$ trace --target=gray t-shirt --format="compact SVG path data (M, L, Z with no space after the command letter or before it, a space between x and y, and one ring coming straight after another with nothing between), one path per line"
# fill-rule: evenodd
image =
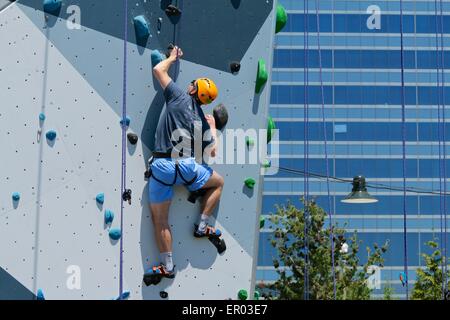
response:
M185 157L194 157L194 138L199 143L198 139L201 139L202 153L206 146L215 141L211 136L204 133L211 129L206 120L205 116L201 107L194 98L180 88L172 80L164 91L164 95L166 102L166 108L158 125L155 136L155 152L169 153L174 150L180 153L184 150L182 154ZM184 144L180 144L183 140Z

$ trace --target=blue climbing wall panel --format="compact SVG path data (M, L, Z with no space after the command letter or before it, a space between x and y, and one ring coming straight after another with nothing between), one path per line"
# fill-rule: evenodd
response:
M2 153L0 172L0 298L5 299L11 291L13 298L31 299L41 288L46 299L112 299L119 295L119 242L109 239L109 229L120 227L121 188L121 127L124 17L123 1L63 0L61 8L52 14L43 13L43 0L24 0L15 2L0 11L0 142ZM171 41L182 47L185 54L173 75L180 86L185 87L193 79L203 76L213 78L220 90L217 102L227 105L231 118L226 129L266 128L270 90L267 85L260 94L254 94L258 59L264 59L268 67L272 64L272 49L275 25L273 0L226 0L220 1L194 0L176 1L183 13L179 18L168 17L164 10L172 1L128 0L128 112L131 122L128 132L136 133L140 137L138 145L127 145L127 187L133 190L132 205L125 204L123 220L123 286L132 299L160 299L160 291L166 291L171 299L236 299L240 288L253 293L258 238L261 191L260 164L212 165L225 179L224 193L213 223L223 230L228 250L221 256L207 240L193 238L192 232L199 213L199 205L187 202L187 191L177 187L170 213L170 221L174 238L174 258L178 273L174 280L165 279L157 286L145 286L142 281L143 271L159 261L147 201L147 183L144 179L145 166L154 145L154 132L164 105L161 90L151 74L150 54L153 49L165 49ZM143 15L149 26L149 37L136 38L133 18ZM233 75L228 67L232 61L241 61L241 71ZM104 225L104 214L108 209L114 213L112 225ZM257 182L253 190L246 190L244 180L252 176ZM104 204L97 203L96 195L104 193ZM49 131L56 133L54 140L46 138ZM204 110L212 114L213 104ZM20 199L13 200L14 192Z

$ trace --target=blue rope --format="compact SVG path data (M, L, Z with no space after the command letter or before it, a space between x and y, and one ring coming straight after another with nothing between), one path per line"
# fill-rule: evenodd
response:
M333 290L334 300L336 300L337 293L336 286L335 257L334 250L335 249L334 236L334 230L333 232L334 224L333 211L332 209L330 187L330 172L328 158L327 135L325 117L325 111L324 90L322 74L322 58L320 42L320 29L319 6L319 1L315 0L316 8L317 36L317 40L319 60L319 73L321 92L322 121L323 128L324 142L324 146L326 166L326 181L327 189L328 207L330 227L331 256L332 264Z
M123 195L126 189L126 136L127 126L126 122L127 110L127 55L128 33L128 0L124 0L124 50L123 57L124 55L123 66L123 97L122 120L122 164L121 172L122 170L121 179L121 207L120 228L122 235L120 239L120 255L119 278L119 299L121 299L123 294L123 240L124 234L123 230L124 202L122 195Z
M444 49L444 39L443 35L444 33L443 26L444 22L443 17L443 4L442 0L440 0L440 15L441 23L440 27L441 45L441 78L442 92L441 90L442 98L442 133L443 155L443 161L444 197L443 201L444 217L444 254L443 258L444 262L444 273L443 277L444 281L444 290L447 291L448 287L448 274L447 267L448 269L447 256L447 214L446 212L447 208L446 199L447 201L446 170L446 132L445 97L444 91L445 89L445 74L444 70L445 66Z
M438 99L437 109L438 111L438 137L439 159L439 192L440 214L440 240L441 254L444 248L443 229L444 224L443 221L444 208L443 207L443 196L442 192L443 174L443 167L441 144L442 133L441 114L441 98L440 89L441 91L440 82L440 61L439 57L440 51L439 52L438 27L438 15L437 0L435 0L435 26L436 30L435 34L436 46L436 78L438 93L437 95ZM442 283L442 298L444 298L445 292L445 282L443 276ZM443 273L445 268L445 263L443 259L441 262L441 269Z
M309 101L308 93L309 73L308 69L309 63L309 55L308 53L309 47L308 16L309 11L308 6L308 1L304 1L304 161L305 171L308 172L309 162L309 138L308 134L309 126L309 108L308 99ZM305 202L304 219L305 254L304 288L304 300L309 300L309 238L308 240L309 232L309 193L309 175L304 175L304 200Z
M406 200L406 132L405 109L405 91L404 68L404 53L403 30L403 0L400 0L400 25L401 47L401 92L402 114L402 141L403 161L402 165L403 177L403 218L404 258L404 267L405 281L406 299L409 300L409 285L408 268L407 245L407 223Z

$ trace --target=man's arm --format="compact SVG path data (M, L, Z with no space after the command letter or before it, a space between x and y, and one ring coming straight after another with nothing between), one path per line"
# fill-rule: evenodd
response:
M181 49L175 46L172 50L170 56L166 59L162 61L153 68L153 73L155 77L159 82L163 90L165 90L172 80L169 75L168 73L171 66L176 60L182 57L183 53Z
M213 145L208 147L210 151L210 156L214 158L215 156L216 158L217 144L218 146L217 131L214 117L211 115L206 115L205 117L207 121L210 126L210 131L211 135L214 140Z

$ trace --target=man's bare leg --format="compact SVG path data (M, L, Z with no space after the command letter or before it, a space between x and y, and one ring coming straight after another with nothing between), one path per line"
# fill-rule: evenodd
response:
M153 222L155 239L159 250L160 251L162 263L164 263L168 271L173 271L172 250L172 236L168 220L169 210L171 201L166 201L166 202L154 204L149 205Z
M217 206L220 199L224 183L224 179L216 172L214 171L212 175L205 185L201 188L207 190L202 200L201 209L201 219L198 228L198 232L203 233L205 232L207 227L210 216L212 215L214 210Z

